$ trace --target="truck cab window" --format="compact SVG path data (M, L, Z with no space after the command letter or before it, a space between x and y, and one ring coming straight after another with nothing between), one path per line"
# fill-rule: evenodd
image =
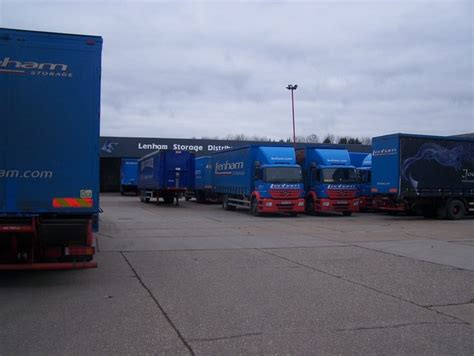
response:
M301 169L298 167L270 167L265 169L265 182L270 183L302 183L302 178Z

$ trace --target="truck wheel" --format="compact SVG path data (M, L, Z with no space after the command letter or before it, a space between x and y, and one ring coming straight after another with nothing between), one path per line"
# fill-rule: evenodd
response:
M459 219L464 216L465 212L465 206L463 202L457 199L452 199L448 204L446 208L446 215L447 219L451 220L455 220Z
M343 214L345 216L351 216L352 215L352 211L344 211Z
M306 200L305 207L305 213L310 215L314 214L314 201L312 197L308 197Z
M260 212L258 210L258 202L256 198L254 196L251 201L250 211L253 216L259 216L260 214Z

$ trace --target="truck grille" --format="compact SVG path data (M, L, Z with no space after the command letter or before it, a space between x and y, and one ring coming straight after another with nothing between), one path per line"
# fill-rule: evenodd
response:
M356 190L343 190L329 189L328 192L328 197L331 199L348 199L355 198L356 196Z
M270 192L271 198L278 199L295 199L299 198L300 194L300 191L298 190L270 190Z

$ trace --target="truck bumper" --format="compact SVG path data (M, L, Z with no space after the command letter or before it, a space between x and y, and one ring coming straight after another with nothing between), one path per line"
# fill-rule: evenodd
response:
M93 261L89 262L65 262L43 263L20 263L4 264L0 264L0 271L13 271L36 270L66 270L81 269L96 268L98 267L97 262Z
M275 199L263 199L259 200L259 211L263 213L304 213L304 199L302 198L300 199L279 200Z
M346 212L344 211L359 212L359 199L357 198L355 199L317 199L315 206L315 211L318 212Z

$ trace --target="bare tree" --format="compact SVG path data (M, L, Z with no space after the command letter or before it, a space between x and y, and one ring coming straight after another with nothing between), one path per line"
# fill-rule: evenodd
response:
M336 137L334 135L330 134L328 134L323 141L323 143L330 144L335 143L336 139Z

